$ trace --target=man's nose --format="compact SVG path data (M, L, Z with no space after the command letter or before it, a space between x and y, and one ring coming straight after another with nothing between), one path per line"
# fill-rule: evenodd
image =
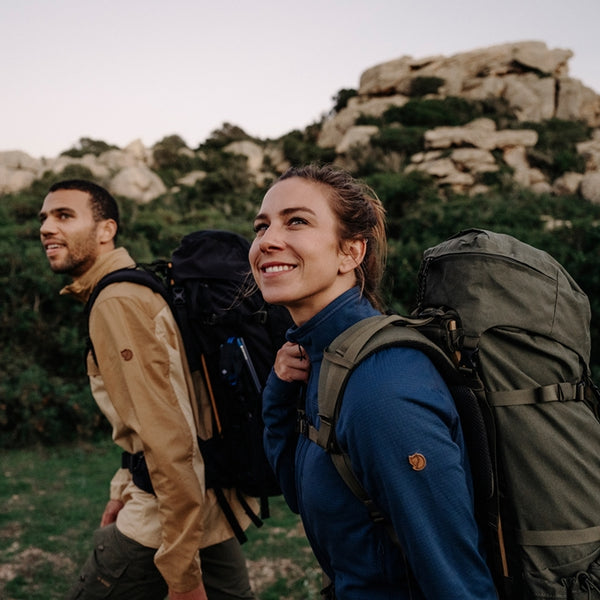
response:
M46 218L41 222L40 227L40 232L41 236L50 234L56 231L56 227L51 218Z

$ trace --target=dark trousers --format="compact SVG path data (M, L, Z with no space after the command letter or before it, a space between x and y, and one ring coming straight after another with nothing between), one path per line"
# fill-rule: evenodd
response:
M66 600L165 600L168 591L167 586L153 560L156 550L143 546L119 532L115 525L111 524L94 532L94 550L83 567L78 581L69 592ZM204 586L209 600L249 600L254 598L251 590L244 556L238 541L234 538L225 542L200 550Z

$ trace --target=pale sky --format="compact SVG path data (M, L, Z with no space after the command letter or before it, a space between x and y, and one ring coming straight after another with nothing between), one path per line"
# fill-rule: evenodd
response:
M122 147L139 138L148 147L168 135L177 134L193 149L226 121L261 139L278 137L294 129L304 129L333 107L332 97L342 88L358 88L360 76L367 68L406 55L418 58L440 54L445 56L502 43L534 40L575 52L569 63L569 73L600 94L600 0L455 0L251 0L2 0L0 7L0 53L2 85L0 96L0 150L22 150L35 157L54 157L86 136Z

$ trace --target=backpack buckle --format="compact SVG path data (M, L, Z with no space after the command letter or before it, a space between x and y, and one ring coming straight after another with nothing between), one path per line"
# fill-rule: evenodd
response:
M185 300L185 288L178 286L172 288L172 303L175 305L185 305L186 301Z
M308 428L308 422L305 414L300 414L299 412L296 422L296 432L305 436L307 436Z

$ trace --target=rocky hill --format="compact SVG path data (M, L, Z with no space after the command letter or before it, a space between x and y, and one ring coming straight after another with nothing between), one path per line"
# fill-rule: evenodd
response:
M539 193L577 194L591 202L600 203L600 95L568 75L568 61L573 53L568 49L549 49L544 42L530 41L484 48L447 57L436 56L417 59L406 56L368 68L360 77L358 90L347 90L348 99L312 128L317 127L316 145L330 153L336 163L352 170L368 157L391 171L422 171L432 177L440 186L471 195L486 192L488 178L499 173L509 173L516 183ZM0 195L23 190L49 171L59 176L70 164L85 167L93 177L117 195L144 202L193 184L207 175L201 168L180 174L174 186L167 186L159 174L155 147L146 149L140 141L134 141L126 147L78 157L62 155L53 159L35 158L21 151L0 152ZM290 164L281 140L258 140L245 137L221 147L224 151L245 156L248 175L259 185L273 178ZM583 132L574 143L577 168L545 169L550 160L541 144L539 123L580 123ZM478 107L467 122L437 125L435 116L424 126L423 116L417 116L416 101L421 109L446 111L449 106L464 114L466 107ZM202 146L197 150L180 147L177 151L192 158L203 154Z

